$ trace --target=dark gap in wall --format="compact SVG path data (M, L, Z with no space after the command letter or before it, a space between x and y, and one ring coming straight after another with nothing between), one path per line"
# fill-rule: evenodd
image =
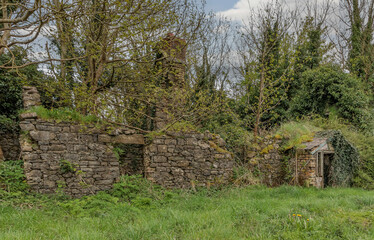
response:
M21 150L19 140L19 128L15 128L17 129L8 130L0 129L0 146L2 150L5 160L18 160L20 157L20 152Z
M120 144L118 143L113 145L118 158L119 158L120 168L120 174L123 175L143 175L144 177L144 145L134 144Z

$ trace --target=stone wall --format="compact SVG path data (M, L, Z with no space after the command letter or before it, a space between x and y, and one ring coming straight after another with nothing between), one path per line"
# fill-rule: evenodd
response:
M283 159L280 149L281 140L274 137L265 137L257 146L252 148L247 154L247 156L250 160L249 161L249 166L252 171L258 173L262 184L270 186L278 186L285 183L286 173L286 164Z
M23 95L22 93L23 103L24 109L29 109L35 106L40 106L41 104L40 95L36 88L37 87L25 86L23 88Z
M59 189L63 190L66 194L76 197L93 193L102 190L106 190L111 188L113 183L118 179L120 174L119 167L119 162L114 153L112 143L119 142L128 143L136 139L145 142L137 135L125 135L134 133L126 130L117 130L111 133L108 133L102 129L98 129L93 126L83 126L66 122L45 121L37 118L36 113L26 113L21 115L21 120L20 125L22 130L27 133L21 136L22 155L24 162L25 175L28 183L33 191L44 193L54 193Z
M151 144L146 146L144 160L146 178L153 182L169 188L188 188L194 185L203 186L214 184L226 183L231 179L234 162L231 154L224 149L225 143L222 139L207 132L205 134L192 132L188 133L168 132L166 135L154 137Z
M309 186L315 186L317 185L316 180L316 157L309 152L311 151L301 149L297 149L297 167L296 164L296 157L292 158L290 161L290 170L291 170L294 177L292 183L296 185ZM296 171L296 167L297 169L297 174Z
M19 131L17 130L0 130L0 145L3 154L4 160L18 160L20 157L20 152L19 135Z

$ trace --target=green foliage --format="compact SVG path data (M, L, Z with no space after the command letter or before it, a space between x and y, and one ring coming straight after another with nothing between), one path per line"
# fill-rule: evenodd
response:
M235 155L238 161L242 161L245 150L251 145L254 138L253 136L253 132L249 131L244 127L245 125L244 120L241 120L239 115L229 111L230 110L225 110L218 114L212 115L209 120L203 123L204 127L200 130L208 130L212 133L217 134L225 140L227 149ZM235 107L235 103L232 101L232 107Z
M113 150L112 150L118 161L119 159L120 161L120 156L125 152L121 147L114 147Z
M332 171L330 180L329 185L334 186L343 186L347 187L352 186L352 180L355 174L357 176L357 170L359 166L359 162L360 158L358 150L349 142L348 142L340 131L332 130L334 131L328 131L320 132L316 135L319 137L324 137L328 138L334 148L334 158L331 164Z
M335 66L323 66L316 69L307 71L303 73L301 81L302 85L291 103L290 111L295 117L299 117L313 114L317 114L321 116L332 115L336 113L338 117L348 120L353 124L364 129L369 129L372 119L372 114L368 111L369 98L365 93L359 80L352 76Z
M61 173L65 174L66 173L73 173L77 172L78 165L71 162L67 160L60 160L60 169Z
M119 182L114 184L112 189L110 192L111 195L120 199L131 203L135 206L140 208L153 206L155 204L165 203L170 201L173 197L173 193L165 190L161 187L153 184L147 180L142 176L139 175L129 176L126 175L121 177Z
M33 75L36 70L36 66L31 66L25 69L17 70L12 69L12 70L0 68L0 112L1 114L14 119L17 116L18 110L22 108L22 81ZM16 58L16 62L19 64L24 62L22 59L26 57L26 53L21 49L16 48L14 52ZM11 60L11 54L2 54L0 57L0 65L3 65Z
M239 166L236 166L233 170L233 184L237 186L238 186L259 185L261 182L261 180L254 171L250 170L247 166L243 165Z
M8 192L22 192L27 190L28 186L26 182L23 167L23 163L22 159L17 161L8 161L0 162L0 189L3 189Z
M13 119L9 118L4 115L0 115L0 130L11 131L17 131L18 129L18 122L14 121Z
M335 116L330 116L328 119L316 116L312 118L301 120L295 123L286 123L282 125L289 129L290 132L293 133L293 125L297 133L299 128L306 128L310 130L303 132L298 135L303 137L304 133L317 131L324 130L339 130L350 143L358 150L360 157L360 161L358 169L355 173L353 180L354 186L360 187L364 187L370 189L374 189L374 136L370 134L364 132L349 124L345 121ZM347 153L347 156L352 153ZM342 165L343 169L346 167ZM343 158L345 157L343 153ZM341 163L344 164L344 161ZM296 127L301 126L303 127ZM349 167L350 165L346 166Z
M165 127L167 128L167 129L172 131L183 132L198 131L196 126L194 126L191 122L182 120L171 124Z
M93 216L97 217L104 216L107 212L115 209L123 205L119 203L119 199L108 194L104 192L99 192L98 194L91 196L82 197L82 198L58 203L58 206L62 207L66 211L71 215L78 217L93 217Z
M42 106L38 106L30 109L21 111L21 113L26 112L33 112L37 113L38 117L39 117L46 120L51 119L59 121L75 122L82 123L97 123L100 121L99 120L96 116L92 115L83 115L76 111L72 109L67 108L51 109L47 109Z

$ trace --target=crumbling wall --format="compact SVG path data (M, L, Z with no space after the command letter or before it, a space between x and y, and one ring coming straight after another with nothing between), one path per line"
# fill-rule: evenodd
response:
M257 144L250 149L247 154L247 158L249 159L249 167L254 173L258 174L262 184L270 186L278 186L285 183L286 175L286 168L287 163L284 162L285 160L281 151L280 146L282 141L274 137L269 137L265 137L262 141L258 141Z
M119 176L119 163L113 152L111 144L101 139L101 132L92 126L81 126L63 122L59 123L53 122L49 122L28 116L24 116L21 122L21 129L26 132L21 136L22 156L24 163L24 168L27 181L33 191L41 193L54 193L58 190L64 191L66 194L77 197L109 189Z
M225 143L220 137L209 133L185 132L169 132L163 136L157 136L145 147L144 136L128 129L98 128L92 125L81 125L77 123L38 119L36 112L26 112L20 115L20 126L22 133L19 139L21 148L21 156L24 161L24 167L26 179L32 190L41 193L54 193L58 191L62 191L74 197L78 197L110 189L115 181L119 178L120 174L144 174L149 180L166 187L174 187L185 188L196 185L208 185L225 183L229 181L232 175L234 161L230 153L225 150ZM25 109L29 109L40 104L40 98L36 89L31 87L25 87L23 95Z
M36 106L40 106L41 104L40 95L36 87L26 86L24 86L23 89L22 97L23 99L23 103L24 109L29 109Z
M208 132L204 134L193 132L188 133L184 132L169 132L165 135L154 137L151 144L146 146L144 160L146 178L156 183L169 188L188 188L194 185L206 186L206 185L226 183L231 179L234 161L230 153L224 149L225 143L220 137L212 135Z

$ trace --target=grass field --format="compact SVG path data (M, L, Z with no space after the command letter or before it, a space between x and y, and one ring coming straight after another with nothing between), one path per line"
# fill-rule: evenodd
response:
M374 192L357 189L327 189L321 190L292 187L269 188L261 187L250 187L246 188L226 188L222 190L201 190L196 193L188 192L165 192L168 196L160 200L148 198L139 199L131 204L126 201L122 201L108 194L103 194L81 200L64 200L43 196L18 196L4 197L0 204L0 239L144 239L374 239Z

